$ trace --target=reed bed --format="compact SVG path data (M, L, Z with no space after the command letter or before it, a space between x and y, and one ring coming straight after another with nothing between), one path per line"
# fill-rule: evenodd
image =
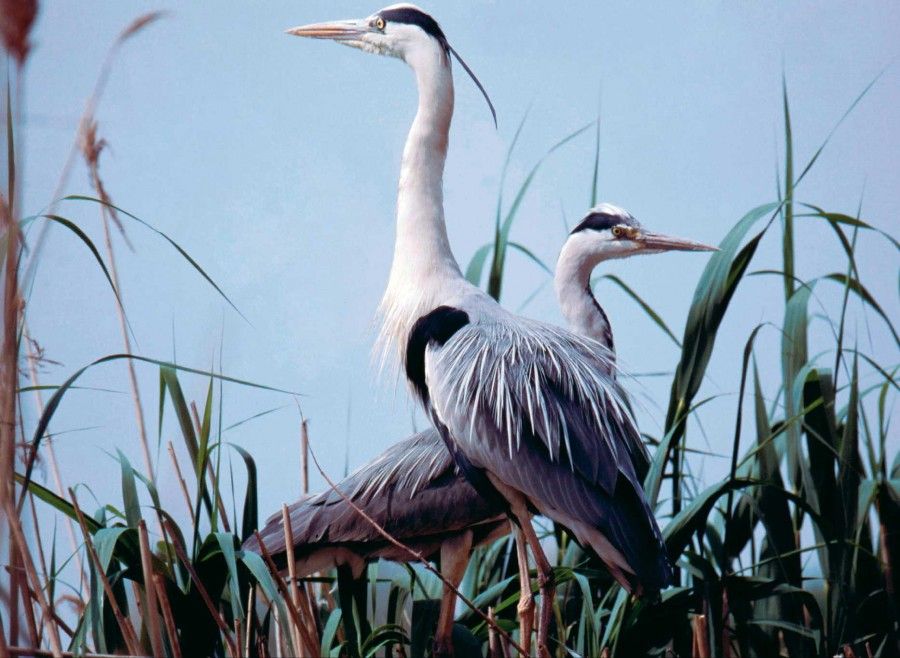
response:
M410 564L392 571L373 564L366 575L371 595L363 609L341 609L333 572L306 579L278 575L269 556L243 551L240 545L260 527L254 455L222 439L222 386L250 386L288 397L292 392L133 353L110 232L141 227L166 241L227 304L234 306L196 258L144 220L116 205L99 172L104 143L94 113L117 48L156 19L155 13L136 19L114 44L83 117L72 151L82 155L94 190L81 195L48 199L46 209L33 216L19 205L17 166L24 67L35 3L3 1L3 38L11 62L3 97L6 167L0 215L3 333L0 348L0 544L0 656L349 656L422 656L428 654L441 584L436 570L411 551ZM858 345L849 329L863 310L885 324L895 344L900 345L891 317L859 278L857 237L868 232L900 249L896 239L853 212L833 212L801 200L796 188L813 168L828 139L807 162L795 163L787 84L783 85L784 159L777 197L747 212L735 222L701 275L680 337L624 280L607 275L680 348L661 436L648 436L654 459L644 487L656 507L669 553L678 566L678 581L655 602L631 598L560 527L549 530L545 539L556 544L553 650L555 656L808 657L812 656L900 656L897 558L900 548L900 454L891 454L888 439L898 388L898 364L880 362ZM101 270L112 295L111 309L121 327L122 347L79 369L58 386L41 385L34 365L40 350L27 332L26 290L48 226L69 233ZM74 484L56 477L52 487L35 480L35 461L46 460L59 473L47 434L54 415L86 370L111 363L128 369L143 463L138 469L119 451L121 498L89 510ZM778 324L746 325L741 355L727 478L701 483L690 470L691 441L704 403L704 377L714 357L716 338L737 288L749 275L777 276L783 295L783 317ZM514 656L521 641L515 617L519 593L515 548L506 537L475 552L460 590L469 607L459 615L454 637L458 655ZM510 249L550 272L531 250L510 237L519 208L544 161L539 160L516 189L509 206L499 194L492 238L471 257L466 276L500 300ZM189 460L181 464L170 441L167 460L155 463L135 368L159 371L159 420L172 413ZM829 227L844 257L812 277L795 269L795 238L815 223ZM104 251L66 213L74 204L93 204L102 216ZM186 509L163 509L156 483L163 469L175 474ZM65 521L70 545L47 537L36 510L48 505ZM810 307L815 285L839 287L842 303L824 316ZM221 456L228 450L246 467L246 489L233 492ZM309 429L305 417L299 427L303 490L308 487ZM780 355L756 353L756 337L772 330L781 336ZM781 240L781 262L758 262L762 240ZM188 400L181 385L185 377L207 383L204 399ZM757 360L778 359L781 381L763 381ZM590 202L597 202L599 127L596 134ZM832 330L826 343L809 332L814 316ZM36 396L38 416L32 424L21 411L27 396ZM554 144L544 158L596 125L591 123ZM240 498L240 513L230 515L222 500ZM60 190L75 163L71 157L61 176ZM524 119L512 141L506 165L511 161Z

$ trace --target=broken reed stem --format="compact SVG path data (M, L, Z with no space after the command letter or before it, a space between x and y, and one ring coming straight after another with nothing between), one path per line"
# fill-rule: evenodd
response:
M295 608L299 608L300 603L299 590L296 578L296 568L293 549L294 543L292 530L287 505L282 504L282 519L285 542L286 558L289 572L290 592L291 601ZM298 628L292 628L295 646L305 651L310 648L300 641L300 633Z
M391 544L403 551L420 563L431 573L437 577L441 582L454 592L457 597L478 616L482 618L490 628L494 628L496 632L514 647L521 657L527 655L519 644L515 642L509 634L493 621L454 585L449 581L425 559L423 555L396 539L363 510L354 503L338 488L321 467L312 448L310 446L309 453L319 473L326 481L332 490L338 494L349 506Z
M309 492L308 454L309 448L308 419L303 418L301 413L301 464L302 486L302 494L306 496Z
M230 532L230 528L223 501L221 497L215 473L211 461L206 458L206 469L210 479L210 487L215 495L216 503L222 523L223 528L226 532ZM202 433L202 428L196 404L193 400L190 405L192 415L195 425L198 438Z
M193 509L191 504L190 495L184 478L181 471L175 452L174 447L170 440L167 444L168 451L179 483L188 511L189 518L193 519Z
M303 642L308 646L314 646L305 626L300 618L299 612L294 605L286 586L277 569L258 531L253 531L259 545L262 555L274 577L275 584L286 603L289 614L293 622L303 637Z
M188 558L176 532L171 528L168 529L171 537L171 542L179 559L190 574L191 579L209 611L213 619L223 634L224 638L228 645L232 656L236 657L240 655L238 648L235 644L234 640L231 636L231 630L215 606L211 598L199 578L193 566ZM164 525L169 526L170 522L165 520Z
M153 577L152 555L150 550L148 534L145 521L141 519L138 524L139 544L141 556L141 565L143 574L145 595L144 616L154 656L165 656L164 652L156 594Z
M141 655L141 648L135 631L129 619L123 615L93 544L83 513L80 509L74 489L69 487L69 495L84 537L86 549L90 559L94 566L96 574L102 585L111 609L118 623L129 652L135 655Z
M307 635L314 641L311 645L305 648L314 654L319 650L319 644L318 629L314 621L314 607L305 583L302 583L302 596L301 592L301 584L298 580L294 554L294 540L287 505L282 505L282 519L286 544L286 556L289 574L291 596L294 604L302 615L307 621ZM304 648L301 644L297 643L299 647Z
M163 621L173 658L182 658L177 629L167 595L163 578L161 574L155 573L152 576L153 584L162 613Z

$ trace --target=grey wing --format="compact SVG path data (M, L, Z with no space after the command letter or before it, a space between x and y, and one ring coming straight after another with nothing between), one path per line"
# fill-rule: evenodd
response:
M519 326L484 323L465 326L442 347L430 348L426 355L426 378L433 416L446 427L448 438L475 468L484 469L505 484L524 493L541 512L579 532L575 526L598 531L626 560L625 569L634 573L644 587L658 589L668 582L671 571L658 527L644 497L638 474L646 468L646 455L621 387L598 364L594 342L547 325L526 322ZM583 543L590 543L604 557L591 537L579 536Z
M432 428L397 443L336 485L337 489L392 535L400 540L448 534L492 519L502 513L502 509L482 498L458 471L440 435ZM385 542L383 536L334 490L328 490L289 505L289 513L296 551L303 551L327 545ZM260 534L268 550L274 554L285 552L285 542L280 513L269 519ZM244 546L251 550L259 550L255 539L251 538Z

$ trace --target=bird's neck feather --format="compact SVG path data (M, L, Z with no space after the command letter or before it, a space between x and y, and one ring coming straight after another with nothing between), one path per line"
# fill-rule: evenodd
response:
M606 259L595 250L591 250L578 238L568 240L562 250L557 264L554 281L558 302L562 313L571 330L581 335L594 339L611 351L614 349L610 322L591 291L590 279L592 272L598 264Z
M435 45L422 47L406 54L405 59L416 75L419 97L418 109L404 148L398 192L395 247L389 282L382 301L380 310L382 318L381 342L383 348L405 349L406 337L411 326L417 318L442 302L464 279L450 248L444 217L442 182L454 101L453 81L448 55Z

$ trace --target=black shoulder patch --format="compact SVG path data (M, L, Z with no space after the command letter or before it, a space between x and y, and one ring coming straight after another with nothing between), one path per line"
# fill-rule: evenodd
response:
M378 13L386 22L391 22L415 25L437 40L446 48L448 42L444 34L436 20L429 15L419 10L412 7L399 7L397 8L384 10Z
M429 395L425 378L425 350L430 343L441 345L445 344L457 331L469 323L469 315L463 311L449 306L440 306L418 319L411 329L406 348L405 369L407 377L413 385L423 402L427 403Z
M599 230L609 229L625 222L621 216L603 212L597 212L587 215L571 232L572 234L586 229Z

